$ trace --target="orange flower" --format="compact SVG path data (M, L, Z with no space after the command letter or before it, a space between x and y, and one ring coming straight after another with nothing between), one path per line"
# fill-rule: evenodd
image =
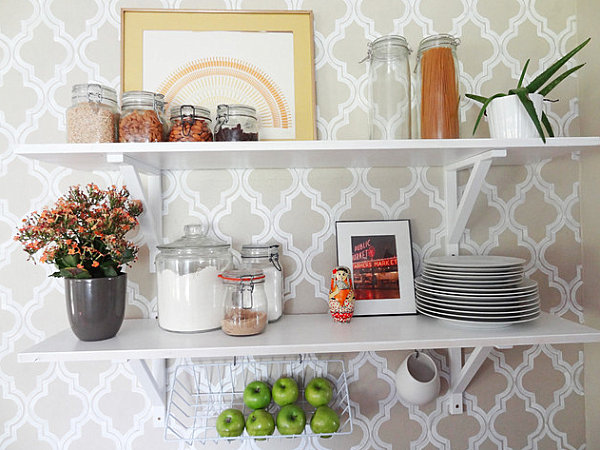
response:
M84 267L80 262L78 265L77 263L77 268L82 269L84 269Z
M74 255L76 253L74 248L70 248L68 251L69 256L70 255Z
M98 261L93 261L92 263L92 267L98 267L99 265Z

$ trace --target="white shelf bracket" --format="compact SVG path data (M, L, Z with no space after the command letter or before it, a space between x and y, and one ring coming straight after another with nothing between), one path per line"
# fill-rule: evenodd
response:
M166 359L154 359L150 361L150 365L147 360L137 359L133 359L128 361L133 371L136 375L140 384L144 389L149 397L152 405L154 425L161 427L165 425L166 411L167 379L167 374Z
M487 174L492 163L495 158L506 157L508 151L504 150L490 150L445 167L446 220L447 237L446 238L446 251L447 255L455 256L459 254L459 241L464 232L469 217L472 211L481 188ZM468 168L473 167L459 203L458 196L458 171Z
M491 351L493 347L476 347L465 362L463 366L462 361L462 348L457 347L448 349L449 354L450 372L450 382L449 397L448 401L450 414L463 414L463 394L469 384Z

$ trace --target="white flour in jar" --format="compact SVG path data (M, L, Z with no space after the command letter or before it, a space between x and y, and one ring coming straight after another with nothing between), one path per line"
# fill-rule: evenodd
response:
M158 290L158 318L159 326L165 330L181 332L192 332L212 330L220 328L224 314L223 307L224 288L221 281L218 277L219 271L214 267L209 266L199 271L183 275L179 275L168 269L160 271L157 278Z

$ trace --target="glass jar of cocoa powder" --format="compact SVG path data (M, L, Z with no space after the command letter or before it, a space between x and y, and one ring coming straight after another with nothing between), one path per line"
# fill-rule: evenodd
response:
M221 328L227 335L242 336L258 334L264 331L268 322L267 300L264 288L265 276L262 271L250 268L227 270L219 275L225 288L224 304L224 315Z
M170 107L170 115L171 127L169 137L169 142L204 142L213 140L213 135L211 129L211 124L210 113L208 109L200 106L186 105Z
M67 109L66 117L67 121L67 143L109 143L116 142L119 119L119 111L116 91L109 87L93 83L87 84L77 84L72 87L72 106Z
M164 106L164 102L159 95L148 91L129 91L123 93L122 102L122 110L119 125L119 142L135 142L139 143L152 142L161 142L167 133L166 129L167 125L163 117Z
M220 104L217 108L217 116L215 121L214 136L214 141L258 141L258 123L256 109L250 106L237 104Z

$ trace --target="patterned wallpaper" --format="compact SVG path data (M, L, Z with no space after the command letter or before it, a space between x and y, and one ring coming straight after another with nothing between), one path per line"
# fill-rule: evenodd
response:
M319 139L366 138L366 66L357 63L365 55L367 41L392 32L405 35L414 50L424 35L445 32L460 36L461 91L486 94L509 87L527 57L532 57L530 75L578 42L574 3L557 0L398 0L208 0L102 1L32 0L3 0L0 4L0 333L0 449L184 449L184 443L162 441L163 429L153 426L151 404L127 364L106 362L18 364L16 353L69 326L64 309L64 289L59 280L47 278L52 268L31 264L11 237L26 212L46 205L72 184L93 181L101 185L119 182L118 173L78 172L17 157L12 146L22 143L65 142L65 114L72 84L94 80L119 88L119 24L121 7L201 9L310 9L314 10ZM417 271L424 256L444 253L443 174L439 168L400 168L183 171L163 174L164 236L170 240L181 235L181 224L195 219L207 225L212 235L231 242L236 249L244 242L275 240L281 244L286 275L287 313L325 312L326 283L335 260L335 220L410 218ZM582 347L541 345L493 351L467 390L464 415L450 416L444 405L448 374L446 351L430 351L442 371L442 397L422 408L406 405L396 398L393 375L408 352L345 353L355 423L353 435L328 440L282 440L242 444L240 448L462 449L467 448L580 448L585 444ZM543 309L571 320L582 321L578 160L564 158L523 167L494 167L489 174L460 246L463 253L516 255L527 259L527 274L541 283ZM154 276L148 273L148 250L143 248L140 262L129 272L128 317L152 317L156 307ZM571 78L555 94L564 100L553 105L549 115L559 135L578 135L577 77ZM461 107L461 135L468 138L478 108L463 100ZM477 135L486 136L487 128L482 126Z

